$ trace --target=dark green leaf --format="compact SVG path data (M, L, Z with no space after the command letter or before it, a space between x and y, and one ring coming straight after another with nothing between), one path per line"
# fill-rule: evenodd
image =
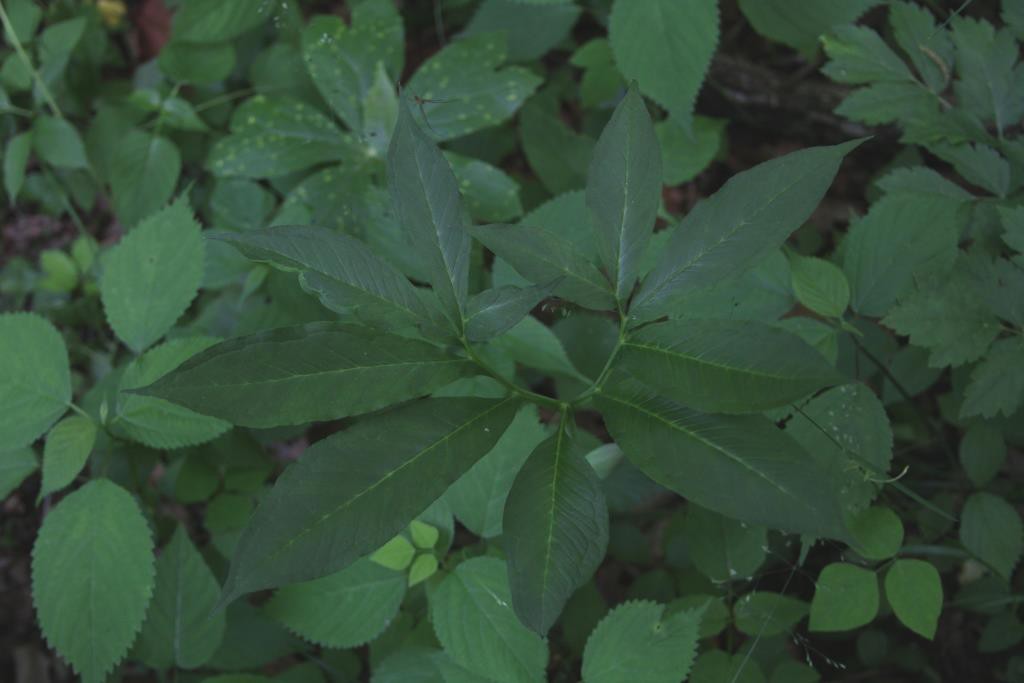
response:
M943 604L943 592L941 578L935 566L928 562L916 559L897 559L886 573L884 584L886 597L898 619L911 630L930 640L934 638Z
M40 114L33 122L32 137L32 143L36 152L42 160L54 166L62 168L86 168L88 164L82 139L74 126L65 119Z
M113 193L114 208L121 222L127 227L132 227L165 205L173 194L181 171L181 158L177 147L166 138L138 130L131 130L118 140L118 145L110 162L109 179Z
M3 166L4 185L9 202L13 205L24 182L25 171L30 151L32 147L32 132L28 131L11 137L5 147Z
M1002 497L988 492L978 492L971 495L966 501L961 515L960 540L970 553L990 567L1000 576L1009 581L1016 565L1024 551L1024 522L1015 508Z
M465 333L468 340L476 342L484 341L504 333L521 321L533 308L550 295L556 285L552 285L521 288L506 286L486 290L475 295L468 301L466 314Z
M206 0L184 0L175 15L173 37L179 40L198 43L216 43L230 40L254 28L269 19L273 13L279 11L275 4L264 0L220 0L213 2Z
M71 398L71 380L67 348L59 332L46 320L38 315L26 313L5 313L0 316L0 376L4 377L0 385L0 441L5 451L29 445L45 432L67 411Z
M838 562L827 565L821 572L818 578L810 610L809 630L813 632L824 632L847 631L861 627L871 622L878 613L879 605L878 579L873 571L847 563Z

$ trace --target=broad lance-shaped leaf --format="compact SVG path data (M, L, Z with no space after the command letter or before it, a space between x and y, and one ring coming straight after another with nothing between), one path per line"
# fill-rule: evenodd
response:
M209 237L230 243L251 260L268 263L284 270L296 270L301 272L307 288L316 292L324 306L341 313L356 306L362 320L408 324L426 319L428 314L414 287L394 266L375 255L366 245L354 238L319 227L309 226L287 226L255 231L210 233Z
M155 668L179 667L185 669L192 669L205 664L219 647L224 633L226 621L224 611L210 614L219 594L220 586L199 552L192 543L184 526L179 526L156 561L156 584L151 605L133 651L133 656Z
M685 405L707 412L732 413L758 412L785 405L826 386L842 383L843 379L815 350L797 336L768 324L750 321L708 319L671 321L646 327L629 337L622 347L617 365L665 396Z
M568 599L594 572L604 557L608 540L608 512L600 480L568 432L570 416L563 415L555 434L536 448L516 477L505 505L503 537L508 558L509 577L513 606L521 622L544 636L558 617Z
M546 230L527 226L490 225L469 227L471 234L485 246L510 264L523 277L535 283L544 283L561 278L554 291L557 295L587 308L598 310L608 310L616 308L614 294L608 281L586 255L570 242Z
M468 341L484 341L508 331L528 315L533 308L550 295L559 280L548 285L523 288L504 286L486 290L473 296L468 303L465 327L465 333Z
M743 270L778 246L809 217L829 187L843 157L859 144L860 140L829 147L817 147L799 151L761 164L732 178L713 196L697 205L675 229L667 248L656 266L644 281L631 306L630 317L638 322L658 317L664 312L666 299L682 290L711 285L727 276Z
M463 329L462 313L467 296L470 255L470 239L466 229L468 219L463 209L456 179L447 161L436 145L425 136L413 119L407 102L403 101L400 107L399 119L391 140L387 161L388 183L399 222L417 251L425 261L430 280L442 303L446 315L460 334Z
M218 417L240 426L267 427L335 419L369 412L424 395L472 371L476 366L469 360L453 356L423 341L398 337L335 321L281 328L222 342L196 355L140 393L165 399L203 414Z
M441 495L456 480L493 447L516 413L518 401L513 398L494 400L461 398L425 400L359 421L355 425L312 446L284 472L252 517L238 542L222 598L222 604L248 592L317 578L340 570L389 541ZM362 388L373 383L360 382Z
M631 462L655 481L706 508L748 523L843 540L850 538L841 514L836 492L821 484L830 480L814 459L766 417L714 415L696 412L667 399L656 396L634 382L614 376L595 398L608 428Z
M128 492L106 479L95 479L64 498L45 519L33 549L32 568L32 594L39 625L47 641L74 669L85 683L103 683L113 666L125 656L144 620L154 583L153 546L148 525L135 501Z
M660 146L644 102L636 88L632 87L614 112L595 147L587 178L586 201L594 224L600 256L614 283L616 298L621 302L628 298L640 270L640 266L653 230L661 196L662 174Z

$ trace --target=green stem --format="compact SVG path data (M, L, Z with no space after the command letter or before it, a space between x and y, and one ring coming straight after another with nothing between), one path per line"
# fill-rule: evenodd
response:
M34 67L16 34L2 2L0 2L0 21L3 25L8 40L13 47L26 68L31 74L38 86L43 97L54 115L59 118L64 118L63 114L38 71Z
M562 412L568 409L569 405L565 402L528 390L516 384L502 375L477 353L466 338L462 336L460 341L468 356L472 360L489 375L512 392L530 401Z
M597 378L594 380L593 384L571 401L572 406L578 406L588 400L594 395L599 392L610 373L614 363L626 339L626 327L628 318L624 315L620 315L620 321L618 337L616 344L605 363Z

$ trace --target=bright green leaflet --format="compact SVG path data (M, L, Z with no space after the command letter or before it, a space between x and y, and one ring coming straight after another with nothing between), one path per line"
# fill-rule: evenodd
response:
M654 480L702 506L747 523L841 539L848 537L833 490L822 482L829 481L819 464L794 441L767 419L760 416L729 416L698 413L633 385L612 384L597 394L596 399L610 432L631 462Z
M115 211L120 221L130 228L163 207L173 194L182 168L181 156L176 146L167 138L139 130L132 130L118 136L109 167L109 181L111 185Z
M495 444L516 413L517 400L429 399L365 419L307 449L299 461L285 471L250 520L237 545L224 591L224 601L252 591L317 578L340 570L387 542L437 498Z
M702 411L724 413L751 413L782 406L822 388L842 382L842 377L817 353L798 337L776 327L752 321L712 320L680 320L651 325L629 336L622 345L615 365L659 391L663 396Z
M383 567L396 571L402 571L408 568L412 562L417 549L403 535L397 535L369 556L371 561Z
M200 228L185 200L181 199L171 206L148 218L106 254L100 286L101 296L108 321L119 338L133 351L140 353L164 335L185 311L196 295L202 278L204 251Z
M544 680L548 654L547 644L539 636L521 624L512 609L507 574L504 563L495 558L480 557L463 562L438 586L430 597L430 614L436 635L447 653L456 664L497 683L540 683Z
M684 526L687 550L695 568L715 583L719 583L752 577L765 560L767 541L766 530L760 526L753 526L733 520L691 503L687 508Z
M565 604L578 587L590 578L604 557L608 540L608 512L600 480L581 452L578 444L569 432L571 416L563 413L554 436L540 444L529 457L514 481L505 506L503 540L508 559L509 580L513 606L522 623L544 636L559 616Z
M226 624L226 617L224 611L212 612L221 589L215 577L192 542L183 526L178 527L156 561L156 582L152 600L132 655L153 667L194 669L206 663L220 646Z
M423 341L394 336L350 324L326 322L275 329L223 342L201 352L142 392L177 403L203 414L218 417L240 426L267 427L327 420L369 412L425 394L475 370L475 365L469 360L451 355Z
M733 606L733 613L737 629L752 637L765 637L789 633L809 612L809 605L801 600L777 593L762 591L752 591L742 596Z
M650 601L625 602L613 610L598 624L587 641L583 659L582 675L584 683L628 683L636 680L640 672L645 683L675 683L686 678L695 657L699 626L703 609L678 612L667 617L663 616L665 606Z
M904 537L904 528L899 516L891 508L883 506L874 506L861 511L851 520L850 528L856 540L853 548L863 557L870 560L883 560L894 556L901 548Z
M840 268L828 261L814 257L793 256L790 260L793 290L799 302L814 312L825 317L836 318L841 316L849 304L850 296L850 287L845 275Z
M209 337L187 337L167 341L151 349L128 365L121 376L115 411L109 425L113 432L154 448L171 449L194 445L210 441L231 428L230 422L200 414L180 405L152 396L145 396L129 392L148 386L176 368L189 358L217 343L218 339Z
M48 321L34 314L24 313L0 313L0 375L4 378L0 385L0 439L5 450L27 446L48 430L67 409L71 400L71 383L67 348L59 332Z
M125 656L143 622L154 584L153 546L149 528L134 499L123 489L106 479L95 479L67 497L45 518L34 547L32 569L33 598L40 627L47 640L87 683L102 683L115 664Z
M819 575L810 609L809 631L817 632L848 631L865 625L873 620L877 614L879 606L878 578L873 571L846 563L834 563L826 566Z
M961 514L960 531L960 540L969 552L991 568L1004 579L1009 580L1018 561L1024 551L1024 523L1016 509L1002 497L988 492L978 492L971 495L965 503Z
M91 418L75 415L63 419L52 428L47 435L44 451L41 488L39 494L40 498L63 488L73 481L85 465L96 439L97 429Z
M614 112L595 146L588 173L586 198L601 258L614 285L615 294L620 305L626 301L640 272L640 268L654 225L661 199L662 172L660 149L649 114L641 96L635 88L631 88Z
M440 150L428 139L413 120L408 101L400 105L399 119L389 147L387 161L388 183L399 222L417 252L426 262L430 280L442 303L445 314L460 335L463 331L463 313L467 297L470 253L470 239L466 227L468 220L463 209L454 174Z
M808 218L829 187L843 157L859 145L858 140L835 146L809 148L766 162L733 177L713 196L697 205L674 230L668 245L654 269L644 281L631 306L630 318L638 322L658 317L665 309L667 299L681 290L706 286L748 267L777 247Z
M396 615L406 592L405 573L388 569L365 558L336 573L311 581L291 585L278 590L265 607L266 613L298 635L321 646L335 648L354 648L376 638Z
M617 67L627 79L635 79L644 93L666 108L672 117L682 123L687 130L691 128L693 107L717 45L719 30L718 6L715 0L699 0L683 3L672 0L650 0L643 2L616 0L609 18L609 36Z
M940 576L934 565L926 561L915 559L897 559L887 571L884 581L886 597L898 619L911 630L928 639L934 639L943 602L943 590Z
M540 422L537 409L531 405L522 407L506 431L492 449L482 458L446 492L445 498L457 519L473 533L484 538L490 538L502 534L504 509L507 497L518 471L537 445L546 438L545 426Z

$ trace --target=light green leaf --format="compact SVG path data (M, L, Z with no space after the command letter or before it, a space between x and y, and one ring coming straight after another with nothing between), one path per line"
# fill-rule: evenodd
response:
M415 548L403 535L397 535L369 556L370 560L383 567L396 571L402 571L409 567L416 552Z
M977 492L968 497L961 514L960 539L966 549L973 555L991 568L1000 576L1009 581L1014 568L1024 551L1024 523L1016 509L1000 496L986 492Z
M616 296L620 304L628 299L640 271L640 265L650 239L661 200L662 170L659 144L642 96L632 87L614 112L594 149L588 173L586 200L590 211L599 253L613 284Z
M149 217L106 254L100 285L101 296L108 321L119 338L136 353L140 353L164 335L185 311L196 295L202 278L204 251L200 229L185 199L180 199L171 206Z
M206 168L216 176L237 176L253 178L273 178L304 170L317 164L355 158L365 154L365 150L352 135L344 133L329 119L313 106L288 96L278 95L270 97L260 94L249 99L236 109L232 116L229 135L221 137L211 149L205 163Z
M0 453L0 502L5 499L30 475L35 472L39 465L34 451L29 446L10 450L6 449Z
M755 30L763 36L795 48L807 56L813 56L817 51L819 37L833 27L851 23L880 0L846 0L842 2L819 2L815 0L739 0L740 8Z
M695 658L699 624L702 616L702 609L678 612L667 617L663 615L666 606L648 601L626 602L615 608L601 621L588 638L583 658L582 674L584 683L629 683L637 680L638 671L642 673L644 683L674 683L686 679Z
M539 636L521 624L513 611L505 564L496 558L480 557L461 562L430 595L430 616L439 641L455 663L474 673L498 683L539 683L544 680L548 656L547 645Z
M287 586L277 591L264 608L267 614L310 642L329 648L351 648L360 646L376 638L396 615L406 591L406 581L403 573L385 568L365 558L342 570L319 579Z
M48 643L73 667L85 683L102 683L115 664L125 656L143 622L154 584L153 546L148 526L135 501L127 492L106 479L95 479L62 500L44 520L33 549L32 590L39 625Z
M499 68L506 60L505 37L497 32L461 38L450 43L421 64L406 86L407 91L421 100L413 114L417 124L429 135L440 140L452 139L495 126L509 119L541 83L541 78L521 67Z
M689 134L681 124L670 118L656 123L654 127L661 148L663 164L663 184L668 185L677 185L691 180L706 168L714 159L724 144L727 120L715 119L697 115L693 119L692 130Z
M470 228L470 233L498 256L505 260L524 277L538 285L559 280L554 290L555 294L585 307L600 310L614 309L615 301L610 283L585 254L570 242L546 230L519 225L515 226L474 226Z
M25 171L32 145L32 132L29 131L10 137L5 147L3 165L4 185L9 202L13 205L23 184L25 176Z
M435 574L439 568L439 564L437 558L431 554L424 554L418 556L411 565L408 576L408 584L410 588L426 580Z
M357 4L352 10L351 28L338 16L317 16L311 19L302 33L302 52L306 66L313 81L320 93L351 131L363 131L362 104L373 84L377 65L382 64L388 77L396 78L400 75L403 59L404 30L401 17L390 0L376 0Z
M188 337L168 341L151 349L128 365L121 377L115 411L109 426L114 432L153 448L171 449L200 444L215 438L231 428L231 424L219 419L198 414L189 409L162 399L128 392L148 386L175 369L189 358L217 343L217 338L201 337Z
M777 593L755 590L744 595L734 603L733 612L736 627L740 632L756 638L787 634L809 613L809 605L803 601Z
M302 273L303 286L316 293L325 306L338 312L350 312L353 308L361 321L393 327L401 327L426 320L429 316L425 305L413 286L395 267L375 254L363 243L349 236L314 226L288 226L256 231L210 233L210 237L227 242L235 247L251 260L268 263L284 270L296 270Z
M172 40L160 50L157 61L162 72L171 79L178 82L199 85L210 85L224 80L230 76L235 67L237 58L234 46L230 43L194 43Z
M68 353L60 333L45 318L29 313L0 313L0 375L4 378L0 385L0 440L5 451L29 445L49 429L68 408L71 398L71 384Z
M814 257L792 256L790 260L793 289L799 302L814 312L825 317L838 318L844 313L849 303L850 295L849 284L842 270L828 261Z
M171 668L194 669L206 663L220 646L226 626L226 617L223 611L210 613L216 603L220 587L213 573L191 541L185 528L179 525L156 561L156 582L152 600L132 655L154 668Z
M608 512L600 480L594 470L584 458L579 445L569 433L571 416L563 415L554 436L539 445L529 457L514 481L505 506L503 542L506 550L513 607L520 620L542 636L552 627L571 595L592 576L604 557L608 540Z
M238 543L224 590L222 602L252 591L320 577L342 569L390 540L489 450L515 416L516 400L430 399L369 418L310 447L296 463L286 470L252 517Z
M197 355L141 392L177 403L203 414L218 417L240 426L267 427L334 419L369 412L421 396L475 370L475 365L467 359L452 356L439 348L422 341L389 335L349 324L324 322L276 329L222 342Z
M821 485L828 480L820 465L793 440L762 416L730 416L701 414L627 383L615 382L597 394L597 404L615 441L621 446L629 460L652 479L704 507L748 523L835 538L848 537L832 488Z
M687 506L684 528L687 550L695 568L716 584L751 577L765 560L767 542L766 531L763 527L733 520L692 503Z
M901 548L904 537L904 527L899 517L891 508L884 506L873 506L858 513L850 522L850 528L856 541L853 547L861 556L869 560L884 560L894 556Z
M466 314L465 335L469 341L480 342L505 333L526 317L534 307L550 295L553 286L538 286L526 288L504 286L486 290L475 295L468 301Z
M416 251L425 262L431 283L442 303L445 314L460 335L463 331L463 313L468 293L470 238L466 228L468 219L462 206L455 176L440 150L423 133L413 119L408 103L404 102L400 107L399 119L388 150L387 167L388 183L398 220Z
M973 368L960 411L960 417L980 416L993 419L1001 413L1007 417L1014 415L1024 398L1024 342L1018 338L997 340L984 359Z
M33 148L42 160L56 167L63 168L88 168L88 163L83 142L76 128L65 119L47 115L39 115L33 120L32 137Z
M983 488L993 479L1002 467L1006 459L1007 449L1001 430L986 422L976 422L969 427L962 437L959 447L959 459L971 482L978 488Z
M418 520L413 520L409 526L409 535L416 547L428 550L434 548L440 536L440 532L437 528Z
M717 3L713 0L699 0L683 3L672 0L649 0L645 2L633 2L620 0L614 3L609 20L609 36L618 68L627 79L639 81L640 90L666 108L688 131L691 127L693 107L718 42L719 22Z
M473 533L484 538L490 538L502 534L504 509L507 497L518 471L534 449L547 436L535 407L529 404L520 409L515 418L492 449L482 458L446 492L445 498L458 520Z
M448 152L445 155L459 184L459 188L468 211L473 218L482 222L496 222L513 220L519 217L523 210L519 196L519 184L501 169L485 162Z
M761 164L732 178L713 196L697 205L674 230L669 243L657 265L644 281L631 306L630 316L636 322L658 317L665 307L665 300L679 291L711 285L726 276L745 269L777 247L808 218L830 185L843 157L859 144L855 141L831 147L819 147L802 150Z
M111 159L108 179L112 187L114 208L120 221L127 227L131 228L164 206L174 193L182 167L180 154L174 143L164 137L133 129L119 138Z
M95 443L97 431L96 426L90 418L76 415L65 418L55 425L47 435L44 450L42 473L42 485L38 495L39 499L63 488L73 482L85 465Z
M731 413L758 412L785 405L822 388L842 381L841 376L817 353L798 337L776 327L752 321L700 320L692 319L653 324L629 336L622 346L616 365L670 399L703 411Z
M943 592L941 578L938 571L931 563L916 559L897 559L887 571L884 581L886 598L897 617L905 626L921 636L930 640L934 639L943 603Z
M816 632L848 631L869 624L878 613L879 603L878 579L873 571L846 563L833 563L826 566L819 575L810 609L809 631Z
M205 0L184 0L174 17L173 37L179 40L197 43L214 43L228 41L251 30L268 19L279 8L265 0L220 0L216 3Z

